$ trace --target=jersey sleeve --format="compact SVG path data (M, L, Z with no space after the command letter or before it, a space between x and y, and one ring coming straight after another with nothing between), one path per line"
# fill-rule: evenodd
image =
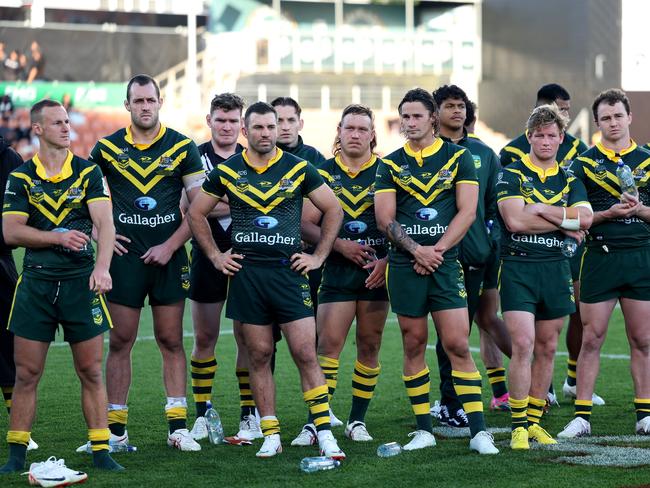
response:
M568 181L570 190L569 197L567 204L569 206L591 206L588 200L588 196L586 188L583 182L575 177L574 176L570 176Z
M103 173L107 171L107 161L103 157L101 153L101 142L98 141L93 148L90 153L88 160L98 165L100 169Z
M192 140L187 147L187 155L181 163L181 176L185 176L205 171L204 168L200 153L195 143Z
M86 199L87 203L100 200L110 200L110 195L101 171L98 165L94 165L93 170L88 175L88 184L86 190Z
M458 160L458 168L455 180L455 184L464 183L478 185L478 181L475 164L470 152L466 149L464 149Z
M521 192L520 179L517 174L507 169L502 169L497 177L496 188L496 193L497 203L509 199L515 198L524 199L524 197Z
M221 174L222 172L220 168L221 165L219 165L211 171L206 178L203 183L201 189L203 192L218 199L224 196L226 192L226 186L222 183L221 178Z
M396 186L393 177L393 169L390 165L393 161L380 160L377 170L375 180L375 193L388 192L396 192Z
M308 162L305 168L305 177L302 186L303 195L307 195L319 187L324 183L324 179L314 165Z
M586 176L584 170L584 163L581 159L580 155L579 157L573 160L571 164L567 169L572 176L584 183Z
M20 215L29 216L30 211L28 194L25 186L25 182L11 173L8 178L6 188L4 193L3 208L2 215Z
M585 142L580 139L579 138L579 143L577 147L577 154L581 154L587 151L589 148L586 144Z

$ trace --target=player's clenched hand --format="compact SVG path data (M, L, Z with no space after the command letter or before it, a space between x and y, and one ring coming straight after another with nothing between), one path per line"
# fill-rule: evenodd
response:
M372 247L355 241L347 240L338 240L335 245L336 251L343 255L347 259L362 267L365 266L372 257L375 251Z
M301 274L306 275L309 271L320 268L323 264L323 260L314 254L300 253L296 253L291 256L291 269Z
M370 274L366 280L365 283L366 288L371 289L379 288L385 286L385 275L388 257L384 257L384 258L372 261L364 265L364 269L368 270Z
M130 239L125 236L118 234L116 234L115 238L116 236L114 247L114 253L118 255L118 256L122 256L124 254L128 253L128 250L118 241L122 241L126 243L130 243L131 241Z
M167 264L174 254L174 252L169 245L163 243L156 246L151 247L139 258L144 260L144 264L152 264L155 266L164 266Z
M104 294L112 289L112 279L109 272L108 268L99 268L95 267L89 279L89 289L99 294Z
M80 251L87 248L86 247L89 242L90 238L85 234L77 230L69 230L65 232L57 233L57 243L62 247L69 250L74 251Z
M637 214L640 207L640 202L635 199L635 201L627 200L622 203L618 203L611 206L606 215L611 219L624 218L628 218L633 216Z
M575 239L579 245L582 243L585 238L586 234L586 231L580 230L576 231L572 231L564 229L560 229L561 232L566 235Z
M232 276L242 268L242 265L238 262L236 260L244 258L244 255L238 254L232 254L230 249L224 253L220 253L217 255L211 258L211 260L216 269L229 276Z
M413 253L416 263L429 272L432 273L441 265L444 260L442 251L437 249L432 246L425 246L419 245ZM415 268L417 273L419 271Z
M422 275L429 275L433 273L429 271L426 268L419 264L420 263L415 262L413 268L417 274Z

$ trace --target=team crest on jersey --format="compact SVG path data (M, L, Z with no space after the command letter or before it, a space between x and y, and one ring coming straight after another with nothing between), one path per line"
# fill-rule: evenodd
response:
M594 174L598 180L602 180L606 177L607 171L606 167L602 162L596 166Z
M186 291L189 290L190 286L190 279L189 266L183 266L181 269L181 284L182 288Z
M173 162L170 156L160 157L160 161L157 169L156 174L161 175L169 175L173 173Z
M481 168L482 160L481 162L481 157L477 155L473 155L474 164L476 169L477 169Z
M239 192L243 193L248 191L249 185L247 178L238 178L236 181L236 187Z
M34 184L36 185L30 187L30 196L33 201L37 203L39 203L43 200L44 196L44 192L42 186L39 185L41 184Z
M458 295L462 298L467 298L467 294L465 286L464 281L460 280L462 281L458 281L457 286L459 290Z
M128 155L124 152L117 155L117 163L119 168L123 170L125 170L128 166L129 168L130 160Z
M311 308L313 307L313 303L310 292L308 291L303 291L302 294L303 304L307 307Z
M373 202L374 200L375 190L375 186L374 182L368 187L366 196L364 200L367 202Z
M637 167L632 172L635 179L635 180L639 180L643 178L645 175L645 171L643 168Z
M71 208L81 208L81 199L83 195L83 190L79 187L73 186L68 189L66 199L66 207Z
M408 168L408 166L402 166L399 175L399 179L401 184L404 185L409 185L412 179L412 176Z
M104 319L101 308L99 307L93 307L91 311L93 319L94 324L98 326L102 324Z
M521 183L521 192L524 197L528 197L532 196L534 190L534 186L532 182L527 179Z

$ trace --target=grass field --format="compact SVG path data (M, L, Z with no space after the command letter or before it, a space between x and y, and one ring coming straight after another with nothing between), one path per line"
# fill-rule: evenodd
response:
M570 453L539 449L513 453L507 446L509 433L497 433L495 437L502 452L497 456L479 456L468 451L468 438L445 438L438 433L436 447L387 459L376 457L375 450L380 443L392 441L407 442L407 433L414 430L414 421L401 378L401 340L395 316L389 315L381 353L382 374L367 417L368 428L376 440L366 444L355 444L344 438L342 428L333 429L349 458L336 471L305 474L298 469L300 458L317 454L317 448L293 448L288 445L301 428L306 412L299 387L297 371L290 358L284 340L279 346L276 380L278 387L278 416L281 422L284 452L275 458L260 461L254 456L257 448L204 444L201 453L183 453L167 447L160 355L152 338L150 310L144 309L139 338L133 352L134 376L130 399L129 435L138 452L115 455L128 470L121 474L107 474L93 470L90 456L76 453L75 448L86 441L86 429L80 409L79 385L73 370L70 351L66 344L57 341L50 350L46 370L40 386L37 418L31 433L41 448L28 454L28 462L41 461L52 455L64 458L68 466L88 472L91 486L120 486L274 486L295 483L306 486L360 486L378 483L384 486L503 487L551 486L556 487L630 487L650 484L650 438L638 445L625 438L608 440L609 445L645 447L643 451L628 449L623 454L633 452L648 461L645 466L630 468L566 464L557 459ZM633 434L635 421L627 344L618 309L611 324L603 361L597 389L608 405L594 408L592 427L594 435L621 436ZM230 322L225 319L217 350L219 368L215 382L215 404L222 417L227 435L236 433L238 425L238 394L235 373L235 343ZM350 381L354 359L354 343L350 338L342 357L338 388L333 401L333 409L342 420L346 418L350 404L351 390ZM544 417L543 425L555 436L573 416L573 404L561 399L561 404ZM486 412L489 427L509 427L509 414ZM565 372L566 355L558 355L555 371L555 385L560 390ZM427 358L432 371L432 401L437 397L437 377L434 350L430 350ZM15 475L0 478L0 486L25 486L27 478ZM188 356L192 345L190 316L187 309L184 323ZM484 403L489 402L490 392L484 369L475 353L483 378ZM0 431L6 432L8 419L3 414L0 418ZM0 444L0 457L6 458L6 444ZM193 404L189 408L191 427L194 417ZM604 454L605 460L621 455ZM474 333L471 342L476 345L478 335ZM430 344L436 340L432 330ZM567 446L566 451L579 450Z

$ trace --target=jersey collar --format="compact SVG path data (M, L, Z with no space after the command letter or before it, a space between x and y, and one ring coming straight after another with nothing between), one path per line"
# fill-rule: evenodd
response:
M43 180L49 181L53 183L57 183L70 177L73 173L71 163L74 154L68 149L66 158L59 173L55 175L48 177L47 172L37 153L32 158L36 168L36 174Z
M539 178L542 182L545 182L546 178L550 176L554 176L558 174L559 170L559 166L556 160L551 168L543 169L537 166L530 160L530 156L527 154L521 158L522 163L530 170L537 174Z
M432 144L424 148L420 151L414 151L410 146L408 142L405 143L404 148L406 154L414 158L419 165L422 166L425 158L434 155L442 146L444 142L439 136Z
M600 141L596 145L597 149L602 153L609 159L613 161L617 161L619 157L629 153L633 151L638 147L634 140L630 139L630 146L622 151L618 153L612 150L607 148Z
M126 142L130 144L140 150L146 150L154 144L160 139L162 138L166 131L166 127L161 123L159 132L156 136L150 143L146 144L138 144L134 142L132 133L131 126L126 126L126 134L124 138Z
M335 161L338 166L345 172L345 174L351 178L355 178L359 174L365 170L371 167L376 163L377 157L372 153L369 160L363 163L357 172L352 171L349 167L345 165L341 159L340 154L335 157Z
M251 164L249 159L247 155L248 149L244 149L241 154L246 164L252 168L256 173L261 174L268 170L269 168L281 159L284 153L279 147L276 147L276 155L270 160L268 162L265 166L261 167L256 167Z

